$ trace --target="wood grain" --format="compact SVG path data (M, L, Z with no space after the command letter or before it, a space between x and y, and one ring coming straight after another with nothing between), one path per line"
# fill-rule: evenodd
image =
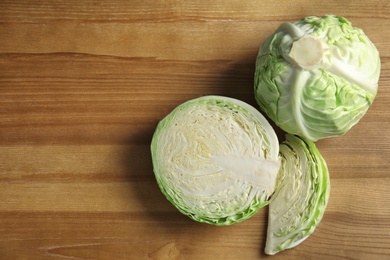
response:
M379 91L374 103L364 118L344 136L320 141L316 144L327 161L331 176L331 197L324 218L312 236L299 246L271 258L280 259L390 259L390 118L388 110L390 97L390 5L388 1L283 1L27 1L0 0L0 259L254 259L267 258L263 253L267 221L267 209L263 209L250 220L228 227L217 227L197 223L178 213L160 192L153 176L149 145L156 124L177 105L189 99L210 94L234 97L256 106L253 95L254 62L260 43L284 21L294 21L309 15L336 14L346 16L354 25L363 29L381 52L382 68ZM277 129L281 141L284 134Z

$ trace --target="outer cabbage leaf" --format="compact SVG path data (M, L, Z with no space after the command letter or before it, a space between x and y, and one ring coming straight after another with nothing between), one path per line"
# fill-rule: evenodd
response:
M247 219L256 213L258 209L268 204L269 197L274 191L276 179L280 165L278 160L279 146L277 137L273 129L261 113L251 106L241 101L231 98L215 96L207 96L185 102L176 108L159 123L155 131L151 145L152 160L156 180L162 192L166 197L178 210L192 219L201 222L218 225L229 225Z
M267 235L265 253L272 255L284 250L294 247L306 239L316 228L322 218L326 208L329 197L330 189L330 183L328 169L325 161L313 142L293 135L287 134L286 139L280 146L280 155L281 165L278 176L275 192L272 196L269 205L269 213Z
M282 24L262 45L257 56L255 78L255 97L260 107L280 128L289 133L299 135L313 141L328 137L339 136L345 133L363 117L375 98L377 91L380 72L380 58L378 50L361 29L354 27L343 17L328 15L323 17L307 17L298 22Z

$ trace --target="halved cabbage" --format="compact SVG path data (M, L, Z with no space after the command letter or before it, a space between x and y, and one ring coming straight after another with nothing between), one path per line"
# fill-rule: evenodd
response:
M339 136L345 133L363 117L375 98L377 91L381 65L379 53L375 46L361 29L354 27L343 17L331 15L320 17L309 16L295 23L284 23L261 45L256 61L255 84L255 97L261 109L281 128L288 133L302 136L313 141L328 137Z
M326 163L314 143L305 139L293 135L287 134L286 139L280 146L280 151L281 167L278 175L275 194L272 195L269 206L269 219L265 252L267 254L273 255L283 250L294 247L302 242L312 233L319 223L323 216L328 201L330 190L330 184L329 175Z
M196 221L219 225L228 225L245 220L253 215L262 207L268 204L269 198L274 191L276 179L280 165L278 160L279 146L278 140L274 130L260 112L248 104L235 99L217 96L207 96L185 102L177 107L158 124L153 137L151 145L152 158L154 171L157 182L162 192L173 205L181 212Z
M203 222L220 226L233 224L248 219L262 207L269 204L269 219L265 252L269 254L274 254L288 248L292 248L308 237L314 230L323 216L327 204L330 188L328 170L324 160L313 142L287 133L286 140L280 146L275 132L264 117L253 107L239 100L217 96L207 96L188 101L178 106L158 124L152 139L151 148L153 167L157 182L163 194L179 211L196 221Z

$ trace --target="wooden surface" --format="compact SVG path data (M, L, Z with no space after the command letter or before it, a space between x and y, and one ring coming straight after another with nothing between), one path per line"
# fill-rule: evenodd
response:
M335 14L344 16L356 26L363 29L380 51L382 62L380 85L376 100L364 118L346 136L320 141L317 145L328 163L331 177L331 196L324 218L312 236L299 246L267 259L390 259L390 253L390 53L390 6L388 1L286 1L75 1L0 1L0 259L258 259L267 257L263 254L267 221L267 209L263 209L248 221L228 227L218 227L197 223L180 214L161 194L154 180L149 148L151 137L157 122L179 104L189 99L209 94L223 95L238 98L256 106L253 95L254 58L262 41L284 21L294 21L309 15Z

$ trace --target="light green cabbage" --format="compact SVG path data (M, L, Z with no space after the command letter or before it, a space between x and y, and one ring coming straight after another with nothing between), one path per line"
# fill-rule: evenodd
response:
M331 15L321 17L307 17L298 22L282 24L262 45L257 56L255 78L255 97L260 107L280 128L289 133L299 135L313 141L344 134L363 117L375 98L377 91L380 72L380 57L377 49L361 29L354 27L343 17Z
M328 201L330 190L330 181L327 166L325 161L313 142L298 137L293 135L287 134L286 139L280 146L280 151L281 167L278 175L275 194L272 197L269 206L269 214L267 236L265 253L272 255L286 249L294 247L301 243L312 233L319 223L323 216Z
M259 111L244 102L231 98L215 96L207 96L185 102L176 108L159 123L155 131L151 145L152 160L156 180L162 192L173 205L181 212L196 221L219 225L229 225L247 219L256 213L258 209L268 204L269 198L274 191L276 179L280 164L278 160L279 146L277 137L272 127Z
M252 216L262 207L269 205L269 218L265 252L270 255L295 246L310 235L319 223L324 213L328 199L330 186L327 165L313 142L290 134L286 134L286 140L280 146L274 130L260 112L248 104L235 99L218 96L207 96L188 101L178 106L158 124L152 139L151 148L153 168L157 182L163 194L179 211L196 221L222 226L244 221Z

